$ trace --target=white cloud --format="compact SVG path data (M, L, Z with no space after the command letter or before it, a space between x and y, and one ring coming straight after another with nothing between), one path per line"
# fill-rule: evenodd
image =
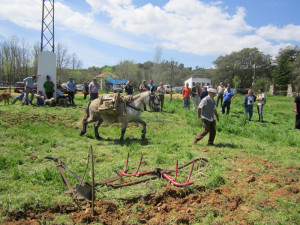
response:
M300 41L300 26L290 24L280 28L273 26L275 25L270 25L262 27L257 30L257 34L262 37L266 39L272 40L283 41Z
M155 44L160 43L164 48L199 55L214 55L227 54L233 51L238 51L246 47L257 47L266 53L276 54L280 48L289 44L280 43L280 41L300 41L300 26L290 24L282 28L271 25L259 28L255 28L247 24L245 20L247 10L242 7L238 7L234 13L230 14L226 5L220 1L208 3L198 0L170 0L162 7L155 6L150 3L144 5L140 7L136 7L131 0L85 0L91 7L90 12L86 13L75 11L64 3L66 0L57 0L55 3L55 29L62 30L61 35L65 35L61 39L66 38L75 39L78 34L87 36L99 41L136 50L154 50ZM41 18L42 2L39 0L1 0L0 15L0 20L9 20L18 25L32 29L39 30L41 26ZM274 45L273 40L279 41ZM59 42L57 36L55 40ZM86 43L78 43L83 45Z
M42 1L38 0L21 0L23 1L15 0L1 0L0 15L0 19L3 20L9 20L14 23L19 25L20 26L33 29L41 29L41 17L42 5Z

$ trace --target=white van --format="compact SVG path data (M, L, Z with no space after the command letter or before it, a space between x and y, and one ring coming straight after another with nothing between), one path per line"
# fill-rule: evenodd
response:
M166 92L166 94L170 94L171 92L171 87L173 86L169 85L164 85L163 87L165 88Z

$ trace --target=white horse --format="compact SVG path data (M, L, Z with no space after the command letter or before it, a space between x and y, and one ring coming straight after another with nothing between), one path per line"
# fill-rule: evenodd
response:
M88 107L86 109L86 113L81 121L83 124L83 129L81 130L80 137L86 133L87 123L95 122L94 126L94 130L96 139L101 140L98 130L99 126L101 125L103 121L110 123L122 123L121 135L120 140L124 140L124 136L128 123L131 122L139 123L143 126L141 138L144 139L146 134L146 124L140 117L142 110L143 106L149 105L149 107L155 111L159 111L160 109L159 103L157 97L152 90L137 94L133 96L133 101L126 105L126 114L124 115L121 113L116 112L115 114L99 112L98 107L99 107L100 99L96 99L89 103Z

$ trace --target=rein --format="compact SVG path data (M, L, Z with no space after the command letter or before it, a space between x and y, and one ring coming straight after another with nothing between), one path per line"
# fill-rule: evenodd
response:
M152 110L154 107L152 107L153 105L157 106L158 105L159 107L159 102L158 104L154 102L154 100L156 96L155 95L150 93L149 96L150 100L149 98L149 106ZM126 104L126 106L127 106L134 109L138 111L142 111L142 109L140 109L130 104ZM146 104L142 98L141 102L145 107L146 105Z
M136 107L129 104L126 104L126 106L127 106L134 109L138 111L143 111L140 109L136 108Z

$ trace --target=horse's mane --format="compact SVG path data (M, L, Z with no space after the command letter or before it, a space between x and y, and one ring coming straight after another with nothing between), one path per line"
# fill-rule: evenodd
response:
M144 91L146 92L142 92L133 96L133 100L135 103L136 104L140 104L143 98L144 100L144 97L149 96L149 91Z

